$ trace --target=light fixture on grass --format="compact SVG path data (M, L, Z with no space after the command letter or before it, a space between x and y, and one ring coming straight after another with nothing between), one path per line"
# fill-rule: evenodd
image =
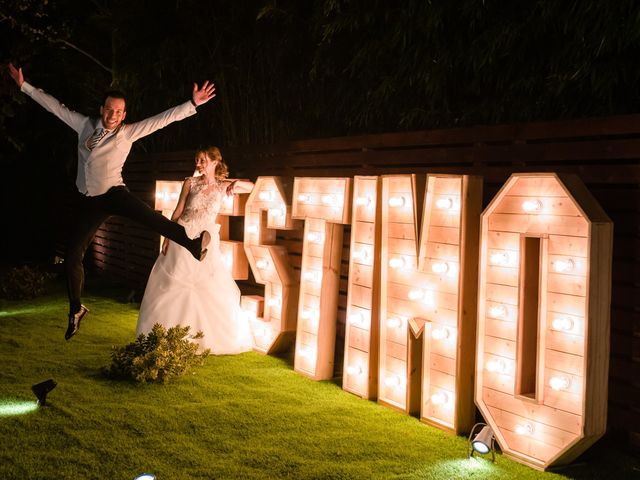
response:
M45 406L47 394L55 388L57 384L52 378L32 386L31 389L38 401L38 406Z
M156 480L156 476L150 473L144 473L135 477L134 480Z
M484 423L476 423L473 427L468 438L467 447L467 454L470 459L473 456L474 452L484 455L490 452L492 456L491 461L495 463L495 438L492 429ZM476 435L474 437L474 432L479 428L477 427L482 427Z

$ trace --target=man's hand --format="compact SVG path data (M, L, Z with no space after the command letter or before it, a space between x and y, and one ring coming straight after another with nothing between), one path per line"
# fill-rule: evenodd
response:
M207 102L216 96L215 91L215 85L206 80L200 89L195 82L193 87L192 100L195 106L201 105Z
M16 83L20 88L24 82L24 76L23 78L22 68L20 68L16 69L14 65L10 62L8 66L9 73L11 77Z

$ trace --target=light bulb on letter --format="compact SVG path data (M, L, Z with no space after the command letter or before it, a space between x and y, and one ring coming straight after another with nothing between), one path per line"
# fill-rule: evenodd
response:
M271 201L273 200L275 196L273 191L268 191L264 190L259 192L258 197L260 200L265 201Z
M403 196L399 196L395 197L390 197L388 203L390 207L403 207L405 204L405 198Z
M559 273L568 272L572 271L574 269L575 265L574 261L571 259L567 259L565 260L557 260L554 264L554 270Z
M386 377L384 382L387 387L398 387L401 385L402 381L400 377L396 375L392 375L394 376L390 376Z
M398 257L393 257L389 259L389 266L392 268L397 269L404 268L407 264L406 258L402 256L396 256Z
M502 305L494 305L489 308L489 316L493 318L502 320L507 318L507 314L508 312L506 306Z
M570 317L564 316L553 318L552 323L552 329L560 331L569 331L573 329L574 325L574 321Z
M530 212L537 211L541 210L543 205L541 201L537 199L533 200L528 200L523 202L522 205L522 209L527 212Z
M440 274L448 272L449 268L449 264L446 262L434 262L431 267L433 273Z
M435 405L443 405L447 403L449 399L447 393L442 391L440 392L434 393L430 398L431 402Z
M361 312L357 312L355 313L351 313L348 318L351 325L358 326L364 326L365 322L363 314Z
M369 206L372 204L372 200L371 196L366 195L368 196L361 196L356 198L356 205L361 206Z
M319 271L315 270L309 270L304 273L303 278L308 281L313 282L319 282L321 278L321 275Z
M494 360L489 360L486 364L486 368L489 372L496 373L504 373L506 370L506 366L503 360L499 359L492 359Z
M247 233L252 234L257 234L258 232L258 226L254 224L253 224L246 226Z
M408 294L408 298L413 301L422 299L425 295L424 291L420 289L412 289L414 290L410 290Z
M402 326L404 322L403 323L403 318L396 316L395 317L391 317L387 319L386 324L388 328L398 328Z
M552 376L549 381L549 385L552 389L556 391L565 390L569 388L570 384L570 379L566 376Z
M323 243L324 239L324 235L322 232L316 231L309 231L306 237L309 242L316 243L318 244Z
M262 270L266 269L270 267L270 263L268 259L258 259L256 262L256 266L257 268Z
M531 424L527 423L528 424L517 424L515 427L515 433L519 435L531 435L533 432L533 427Z
M298 195L298 201L299 201L303 203L309 203L311 200L311 195L306 193L303 193Z
M451 209L453 206L453 200L450 198L441 198L437 200L436 199L435 205L436 203L436 208L440 209L445 210Z
M450 331L449 329L445 327L440 327L442 328L436 328L432 330L431 335L434 340L441 340L448 339L450 335Z
M508 252L499 252L492 254L490 257L490 263L494 265L498 265L503 266L508 265L510 262L510 257Z
M347 367L347 373L350 375L360 375L363 373L363 369L361 366L351 365Z

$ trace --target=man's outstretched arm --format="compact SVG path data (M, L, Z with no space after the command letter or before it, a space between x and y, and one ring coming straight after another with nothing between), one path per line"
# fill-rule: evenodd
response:
M133 142L158 130L174 122L182 120L196 113L195 107L206 103L215 97L215 85L206 80L201 87L194 83L193 91L191 100L141 121L130 124L125 124L123 130L124 134L129 141Z
M53 114L77 132L81 131L87 118L86 116L70 110L56 99L50 95L34 87L24 80L22 68L17 68L10 62L8 68L9 74L18 86L22 92L26 94L48 111Z

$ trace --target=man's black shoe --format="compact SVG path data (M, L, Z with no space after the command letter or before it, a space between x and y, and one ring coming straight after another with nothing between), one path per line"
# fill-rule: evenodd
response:
M68 325L67 330L65 334L65 339L68 340L72 337L78 332L81 320L89 311L84 305L81 305L79 311L74 314L69 314Z

